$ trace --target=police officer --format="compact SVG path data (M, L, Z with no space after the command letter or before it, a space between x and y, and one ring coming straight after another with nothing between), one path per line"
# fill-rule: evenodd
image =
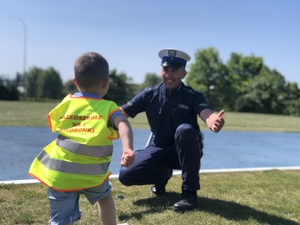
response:
M197 120L198 115L213 132L219 132L224 125L223 110L218 113L214 113L209 107L203 94L195 91L190 87L186 86L181 80L185 77L187 73L185 68L186 64L190 59L189 55L182 51L174 49L162 49L158 54L161 59L161 72L162 82L156 86L147 88L140 92L129 102L121 107L128 117L134 118L139 112L145 112L150 126L152 135L145 149L136 152L135 161L131 167L122 167L120 170L119 179L121 183L127 186L138 185L153 184L151 191L157 195L161 195L165 193L165 187L172 174L172 169L178 169L182 171L182 190L181 199L173 205L173 210L178 211L190 210L196 206L197 202L197 192L200 188L200 180L199 176L200 164L200 160L203 154L202 149L203 149L202 136Z

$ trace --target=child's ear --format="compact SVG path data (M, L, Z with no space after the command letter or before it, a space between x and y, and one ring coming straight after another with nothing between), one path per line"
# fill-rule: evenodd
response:
M103 89L106 88L106 87L109 83L109 79L105 79L102 84L102 87Z
M78 85L75 78L73 78L73 83L77 88L78 86Z

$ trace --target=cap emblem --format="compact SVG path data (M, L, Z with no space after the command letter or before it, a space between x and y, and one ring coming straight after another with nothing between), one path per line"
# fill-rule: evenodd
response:
M176 57L176 53L177 51L173 49L169 49L168 52L169 57L173 58Z

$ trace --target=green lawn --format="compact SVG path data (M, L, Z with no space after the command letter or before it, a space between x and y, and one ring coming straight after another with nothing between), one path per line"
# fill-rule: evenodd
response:
M285 116L279 115L261 114L247 113L225 112L224 116L226 123L223 129L226 130L255 131L289 132L300 132L300 117ZM0 101L0 126L47 126L47 115L50 110L58 104L58 102L26 102ZM133 119L129 119L133 128L149 128L145 114L141 113ZM199 123L202 130L207 129L205 124L199 119Z
M270 171L242 172L220 173L201 173L201 189L198 193L198 205L194 210L183 213L174 212L170 208L180 197L180 193L181 179L179 175L174 175L170 180L167 186L167 194L159 197L154 196L150 191L150 185L141 186L125 187L116 179L111 179L115 201L118 222L122 223L126 222L130 225L187 225L216 225L220 224L225 225L295 225L300 224L300 171L283 171L274 170ZM43 184L27 184L25 185L0 185L0 224L46 224L49 216L49 206L47 201L46 188ZM80 207L83 214L81 219L77 224L100 224L96 206L91 206L82 195L80 202ZM123 199L115 197L122 195Z

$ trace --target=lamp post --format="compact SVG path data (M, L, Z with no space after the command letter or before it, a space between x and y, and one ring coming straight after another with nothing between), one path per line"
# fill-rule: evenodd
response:
M24 43L23 50L24 48L23 53L23 75L24 79L23 83L24 91L24 100L26 100L26 83L25 85L26 79L26 65L27 49L27 27L25 22L22 18L18 17L12 17L10 18L15 19L19 21L20 21L24 29Z

